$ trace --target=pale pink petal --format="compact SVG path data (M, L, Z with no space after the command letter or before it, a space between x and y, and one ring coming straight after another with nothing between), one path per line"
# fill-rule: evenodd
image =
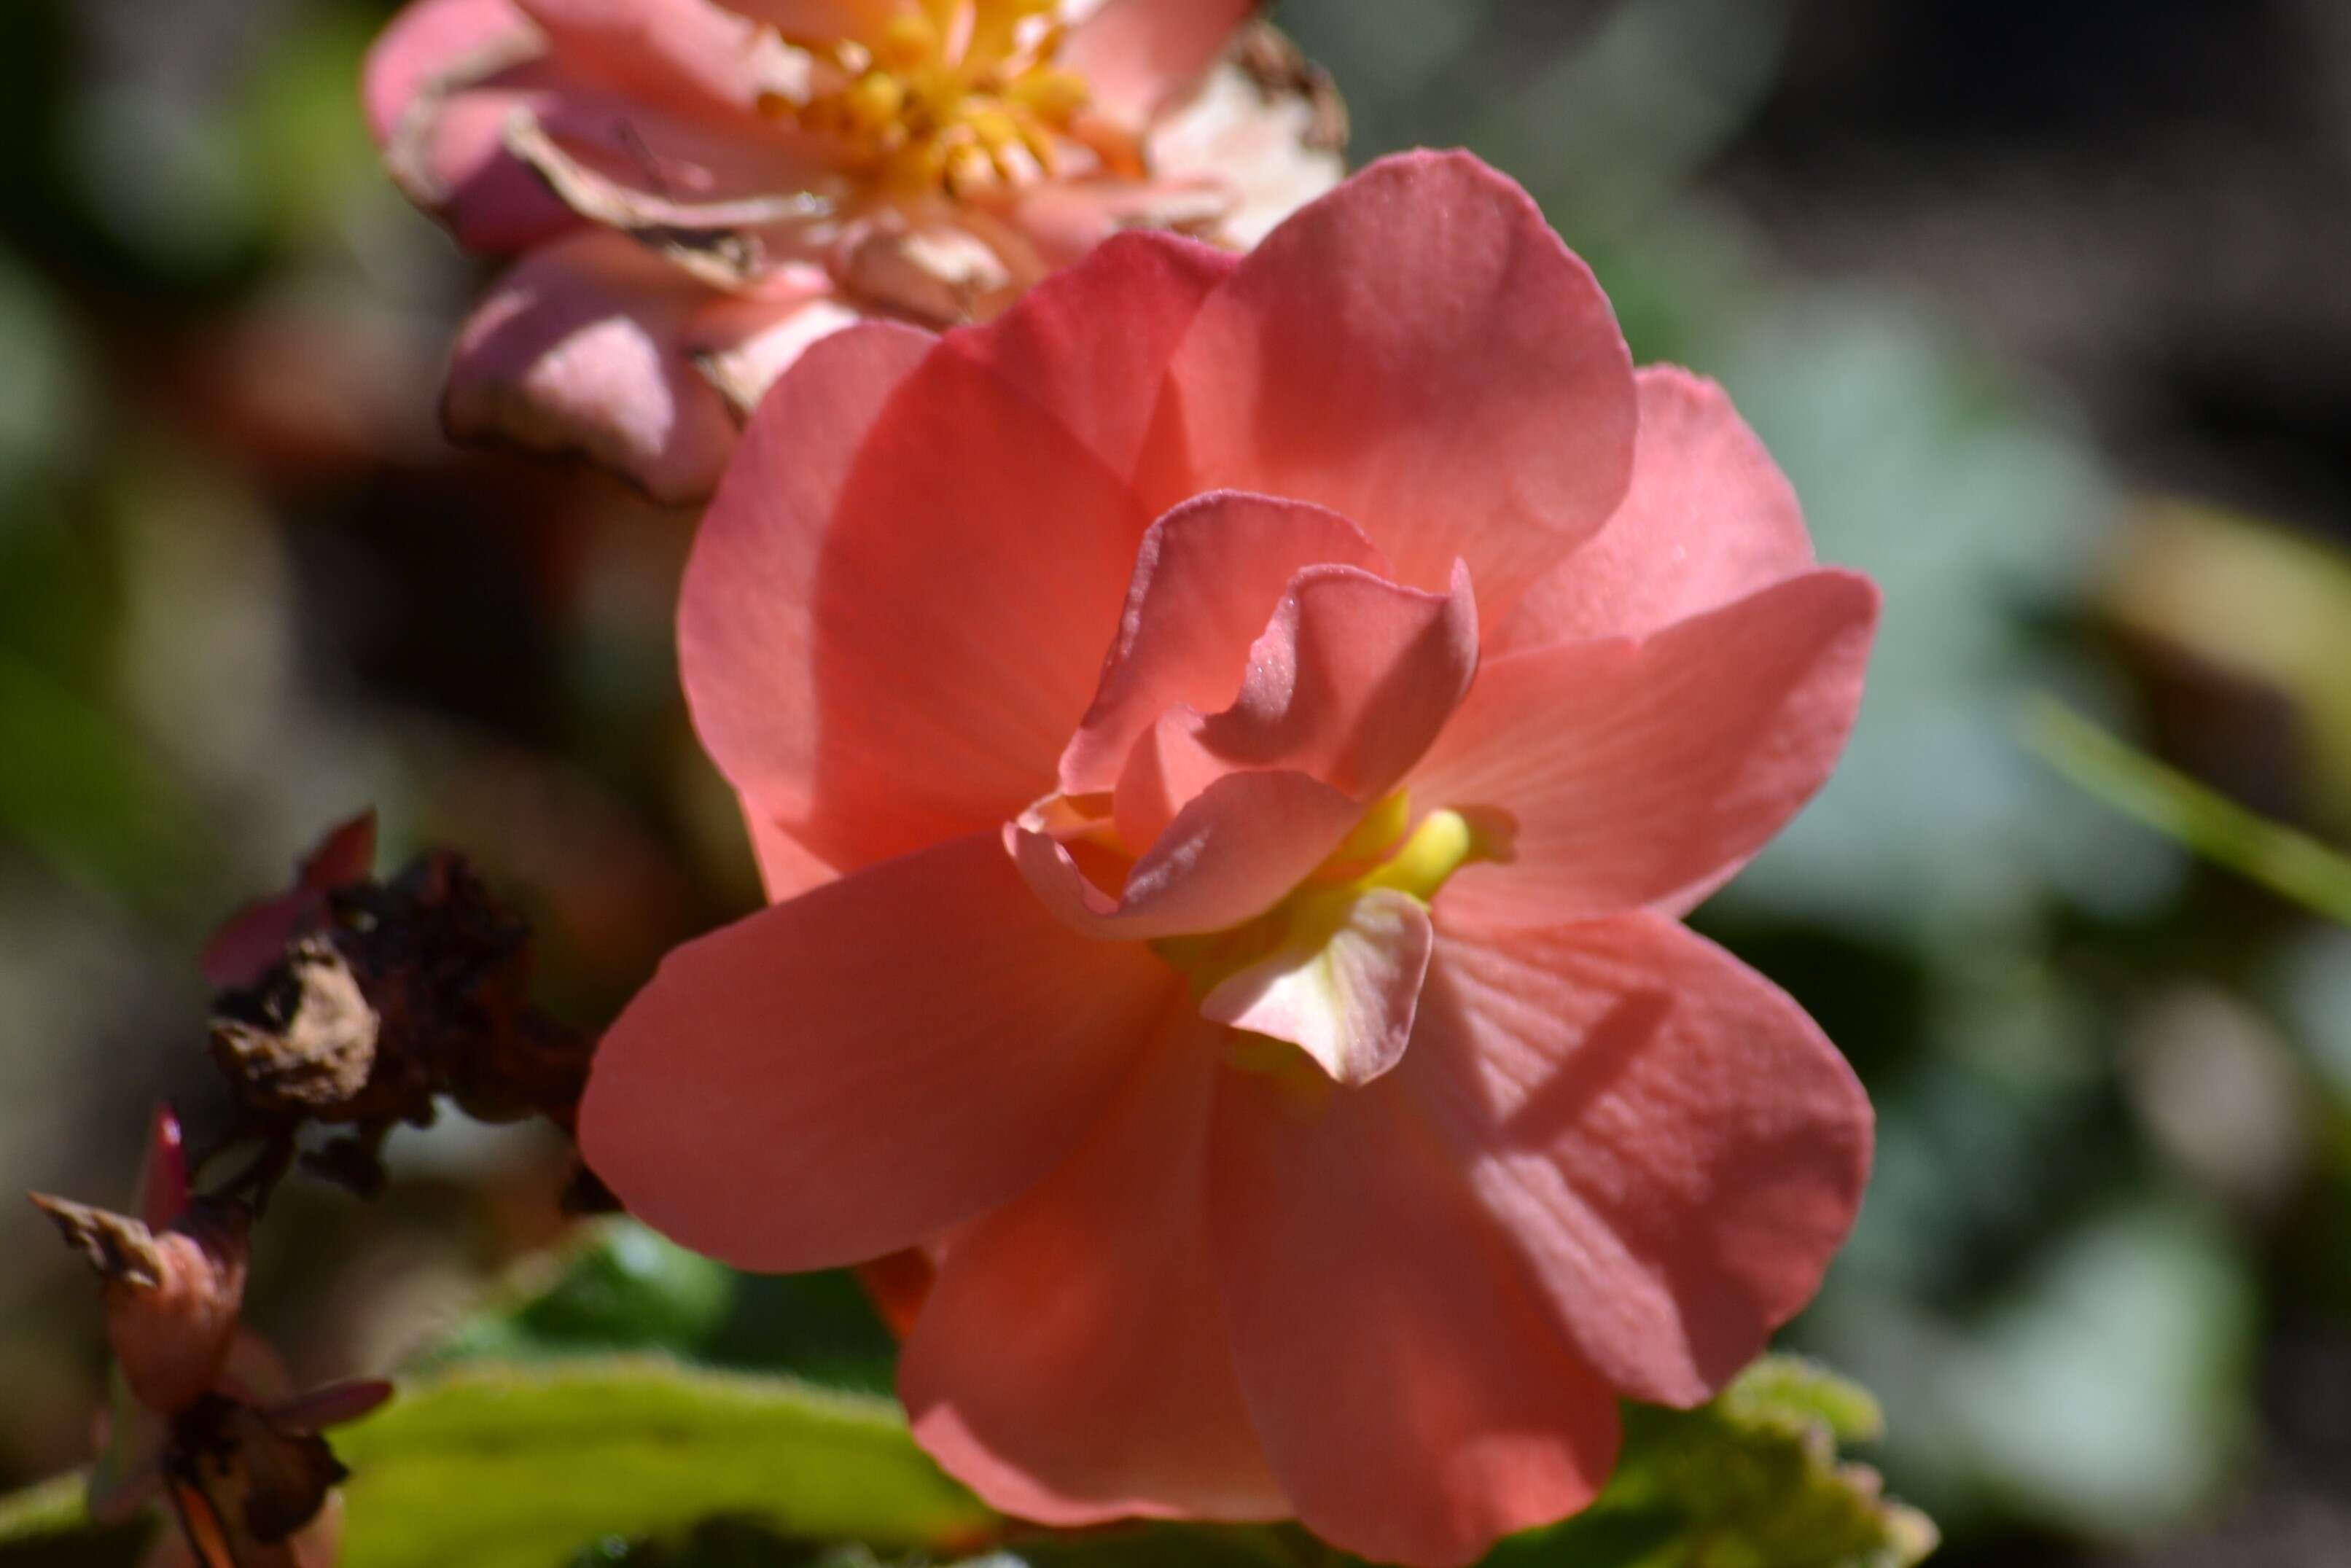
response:
M1214 65L1235 33L1260 8L1261 0L1104 0L1071 30L1062 53L1061 62L1085 78L1092 90L1094 106L1121 125L1142 129L1164 105L1189 91Z
M512 0L548 36L554 59L585 81L619 90L642 106L695 118L736 118L756 132L762 125L756 116L765 46L771 47L753 19L708 0Z
M1217 985L1200 1003L1204 1019L1298 1045L1342 1085L1357 1088L1385 1074L1399 1063L1412 1036L1416 1008L1435 938L1426 905L1405 894L1380 888L1351 899L1328 920L1310 920L1288 946Z
M758 297L722 296L705 304L687 328L684 346L705 377L722 393L737 419L747 419L772 385L815 344L865 319L862 314L831 297L822 279L784 277L768 281Z
M1675 367L1650 367L1639 372L1640 422L1633 479L1625 501L1604 528L1536 584L1485 647L1489 657L1545 643L1615 635L1644 635L1807 571L1815 561L1795 492L1718 384Z
M1086 708L1147 519L1124 487L1048 414L962 355L935 351L908 372L903 345L883 346L867 327L825 340L762 402L707 517L687 576L680 618L684 675L705 743L735 787L819 856L844 870L1013 819L1053 786L1059 755Z
M1108 239L1082 260L1029 289L1011 309L991 323L949 333L948 347L981 364L1013 389L1052 414L1113 472L1130 479L1135 471L1160 398L1165 368L1208 293L1229 275L1238 259L1228 253L1169 235L1134 234ZM1102 329L1108 319L1117 320L1117 331Z
M723 396L697 371L683 339L708 288L627 236L590 230L533 251L501 279L461 331L444 401L444 421L455 439L499 443L546 455L580 455L630 476L656 500L684 503L709 494L735 443L736 426Z
M1022 884L994 834L948 843L845 878L676 950L601 1040L580 1116L582 1155L632 1212L687 1246L741 1267L776 1272L828 1268L881 1256L985 1211L1032 1185L1078 1145L1171 1004L1174 974L1142 946L1086 941L1050 918Z
M746 810L746 822L753 852L769 904L782 903L838 879L841 872L808 850L785 830L763 819L755 810Z
M1354 525L1322 508L1260 497L1228 493L1204 497L1180 507L1153 525L1140 547L1125 607L1092 704L1061 759L1061 789L1072 796L1112 790L1136 740L1166 708L1185 704L1212 713L1229 705L1240 690L1251 651L1300 570L1322 563L1340 563L1382 571L1385 564Z
M577 217L504 146L505 129L515 113L548 100L561 75L544 62L545 39L509 0L418 0L397 16L370 50L363 69L362 95L369 125L392 178L413 201L444 222L465 247L493 254L522 249L577 225Z
M1347 113L1331 83L1283 40L1261 52L1253 50L1214 68L1194 95L1155 120L1146 141L1147 162L1156 182L1182 188L1196 182L1219 193L1222 205L1204 231L1242 252L1252 248L1295 211L1337 186L1346 176ZM1259 39L1279 37L1268 29Z
M1641 912L1602 923L1540 929L1467 929L1448 915L1422 1000L1420 1023L1400 1074L1446 1129L1488 1214L1514 1241L1580 1354L1630 1398L1680 1406L1703 1402L1764 1348L1770 1334L1810 1300L1855 1218L1870 1166L1872 1111L1850 1068L1802 1009L1770 982L1671 919Z
M370 48L363 69L362 99L371 131L380 146L389 142L412 103L433 82L487 58L509 62L538 43L536 31L511 0L418 0L399 13Z
M1217 1031L1180 1013L1074 1155L1035 1187L956 1236L902 1358L899 1388L921 1444L997 1509L1064 1528L1141 1514L1249 1521L1285 1517L1290 1510L1266 1467L1238 1388L1217 1289L1207 1228L1206 1143L1217 1077L1223 1070Z
M1378 162L1279 227L1206 303L1170 369L1176 383L1144 494L1161 506L1183 494L1222 486L1314 501L1352 518L1391 558L1403 582L1442 588L1457 559L1467 559L1490 615L1604 523L1625 493L1637 418L1629 358L1604 295L1521 189L1468 155L1420 152Z
M1412 780L1415 804L1459 810L1499 842L1504 859L1469 864L1447 884L1438 905L1515 924L1552 925L1658 904L1679 907L1761 848L1825 782L1855 719L1880 598L1873 583L1851 573L1823 569L1799 577L1648 637L1557 644L1488 662L1473 692Z
M1229 773L1210 785L1176 815L1115 894L1089 882L1068 850L1029 821L1007 825L1003 838L1037 897L1070 927L1101 938L1134 942L1221 930L1261 915L1281 900L1337 850L1364 814L1364 806L1316 779L1289 772Z
M1211 1160L1211 1211L1222 1294L1241 1385L1266 1452L1302 1521L1327 1542L1377 1562L1446 1568L1475 1562L1502 1535L1555 1521L1586 1505L1611 1472L1620 1437L1614 1397L1556 1330L1520 1263L1476 1203L1439 1133L1399 1089L1396 1075L1354 1091L1238 1071L1228 1074L1217 1108Z

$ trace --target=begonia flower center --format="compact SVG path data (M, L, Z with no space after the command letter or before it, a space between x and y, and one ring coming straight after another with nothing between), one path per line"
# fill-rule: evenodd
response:
M1081 119L1092 91L1082 76L1056 63L1066 32L1056 0L921 0L899 13L873 41L788 38L819 63L819 85L805 102L771 99L768 110L836 143L844 162L893 194L914 195L942 191L956 197L1058 176L1071 146L1081 143L1108 164L1139 162L1131 145Z
M1455 873L1489 853L1468 819L1449 809L1431 812L1406 834L1411 814L1408 795L1401 789L1373 807L1356 831L1308 881L1264 915L1228 931L1152 942L1152 951L1185 975L1197 996L1205 996L1233 976L1282 951L1318 952L1346 925L1357 902L1370 893L1391 890L1427 905Z

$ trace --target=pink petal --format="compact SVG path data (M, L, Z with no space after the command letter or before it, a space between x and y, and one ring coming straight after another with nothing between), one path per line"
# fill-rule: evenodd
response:
M1007 825L1003 838L1038 899L1071 928L1099 938L1133 942L1223 930L1263 914L1290 894L1338 848L1364 812L1361 805L1314 779L1290 772L1229 773L1208 787L1177 814L1129 875L1117 897L1090 883L1066 848L1029 821Z
M819 857L844 870L1011 820L1052 787L1059 755L1085 710L1146 519L1123 486L1047 414L961 355L934 352L908 370L915 340L864 327L824 340L782 380L755 414L736 463L706 517L684 589L680 628L684 680L708 749L737 789Z
M1478 612L1467 570L1457 561L1450 591L1440 595L1401 587L1352 566L1320 566L1301 572L1247 658L1247 678L1232 706L1200 727L1202 743L1234 766L1304 771L1366 804L1385 794L1426 750L1468 694L1479 663Z
M444 423L455 439L502 443L545 455L580 455L631 477L656 500L684 503L706 495L723 470L737 433L724 399L697 371L684 346L684 335L709 290L631 238L591 230L533 251L503 277L461 331L443 404Z
M415 204L443 219L466 248L497 254L522 249L577 225L576 216L504 147L504 127L515 112L544 99L555 76L544 64L544 39L509 0L420 0L398 15L369 51L363 70L363 98L370 126L393 179Z
M1137 1514L1249 1520L1285 1517L1290 1510L1267 1469L1235 1380L1207 1233L1206 1140L1221 1058L1215 1030L1179 1015L1075 1153L1040 1184L956 1237L902 1359L899 1387L918 1439L948 1469L1001 1511L1065 1528Z
M171 1103L159 1103L152 1113L149 1142L140 1172L137 1216L152 1231L162 1231L177 1222L188 1207L193 1189L183 1127Z
M1207 297L1238 264L1230 253L1165 234L1133 234L1109 238L1079 262L1030 288L1013 308L990 324L955 331L945 340L953 350L983 365L1012 389L1051 413L1113 473L1131 478L1136 470L1160 396L1165 369ZM1102 329L1110 319L1119 323L1115 332Z
M1153 500L1220 486L1311 500L1353 519L1395 562L1400 580L1426 588L1444 585L1457 558L1467 559L1491 614L1605 521L1626 490L1637 418L1629 357L1604 296L1583 264L1565 249L1523 190L1468 155L1418 152L1382 161L1277 228L1207 302L1175 361L1164 459L1144 487Z
M1775 834L1826 780L1857 714L1880 596L1866 578L1826 569L1799 577L1640 641L1623 639L1558 644L1493 660L1411 783L1416 804L1457 809L1510 841L1504 861L1471 863L1446 885L1439 906L1499 921L1546 925L1688 899L1695 890L1710 889Z
M1413 1032L1417 1003L1435 940L1426 905L1406 894L1383 888L1348 901L1334 926L1311 922L1291 945L1217 985L1202 1001L1199 1015L1207 1019L1298 1045L1343 1087L1357 1088L1387 1073L1402 1060Z
M1489 658L1523 647L1613 635L1645 635L1809 570L1815 561L1800 505L1789 483L1718 384L1674 367L1651 367L1639 371L1640 424L1633 478L1625 499L1605 528L1531 588L1486 648Z
M1458 568L1452 594L1442 596L1403 588L1349 566L1316 566L1300 571L1246 657L1246 677L1230 707L1208 717L1187 706L1166 710L1133 751L1114 793L1114 821L1129 847L1151 846L1174 816L1224 774L1241 770L1292 772L1318 779L1365 805L1384 796L1428 747L1468 692L1478 662L1477 612L1465 570Z
M841 874L838 869L816 856L788 831L753 812L747 812L746 822L753 852L769 904L783 903L833 881Z
M1228 492L1196 498L1155 522L1140 547L1123 614L1092 703L1061 759L1061 789L1070 795L1112 790L1135 742L1166 708L1185 704L1211 713L1230 705L1249 672L1249 653L1300 570L1321 563L1342 563L1380 571L1385 565L1360 531L1343 518L1313 506Z
M764 129L755 113L763 78L758 75L760 31L750 18L708 0L512 0L548 37L555 57L569 74L617 89L637 104L695 118L727 119L738 114L754 135Z
M1071 31L1061 60L1081 75L1092 87L1095 107L1121 125L1142 129L1164 106L1193 87L1214 65L1235 33L1259 10L1263 0L1105 0Z
M1613 1469L1619 1435L1614 1397L1557 1332L1518 1261L1475 1202L1439 1135L1398 1087L1397 1074L1364 1089L1299 1090L1281 1079L1228 1072L1213 1131L1210 1205L1223 1298L1244 1393L1270 1460L1306 1525L1328 1542L1377 1562L1441 1568L1475 1562L1503 1534L1553 1521L1586 1505Z
M879 1256L980 1214L1032 1185L1078 1145L1171 1002L1174 975L1143 947L1084 941L1050 919L1019 883L994 834L949 843L840 880L676 950L601 1042L580 1116L584 1157L633 1212L687 1246L742 1267L774 1272L829 1268Z
M484 57L508 57L536 38L535 31L511 0L417 0L398 14L370 49L363 70L362 98L371 132L380 146L389 141L410 105L432 80Z
M810 39L839 37L870 37L878 33L901 8L900 0L727 0L729 7L774 27L789 37Z
M1645 1401L1689 1407L1712 1396L1814 1294L1861 1204L1871 1157L1872 1109L1850 1069L1802 1009L1768 981L1673 920L1645 911L1602 923L1540 929L1468 929L1448 915L1422 1002L1420 1023L1402 1072L1447 1130L1489 1215L1513 1239L1576 1349L1625 1395Z
M899 324L872 323L827 339L810 349L776 387L746 432L733 471L705 516L684 580L679 621L683 683L703 745L728 780L752 805L755 844L761 831L792 837L758 801L778 802L788 810L803 810L814 727L805 674L810 632L805 607L831 520L861 444L884 405L936 340ZM794 839L801 854L821 865L824 858ZM901 847L911 851L925 841L910 835Z

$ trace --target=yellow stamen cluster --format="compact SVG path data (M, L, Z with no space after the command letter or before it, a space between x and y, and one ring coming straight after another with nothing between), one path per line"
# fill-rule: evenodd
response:
M1023 183L1061 173L1065 145L1091 95L1083 78L1053 63L1064 38L1057 0L911 0L873 41L789 39L816 58L825 83L806 103L773 101L770 110L840 144L847 162L887 190L910 194L943 190L953 195Z
M1467 819L1449 809L1430 812L1405 837L1411 816L1407 796L1401 790L1374 807L1355 831L1315 874L1270 913L1231 931L1161 940L1153 950L1188 977L1196 994L1205 995L1228 977L1285 948L1319 947L1345 925L1356 900L1375 889L1400 892L1427 904L1456 872L1493 853Z

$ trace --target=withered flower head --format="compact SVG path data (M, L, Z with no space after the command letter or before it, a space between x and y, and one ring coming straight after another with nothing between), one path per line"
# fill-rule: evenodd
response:
M143 1220L37 1193L31 1197L101 1279L109 1343L136 1399L165 1416L183 1411L204 1395L219 1378L239 1322L249 1260L249 1212L240 1205L187 1197L176 1121L166 1109L157 1114L142 1202L149 1210Z

